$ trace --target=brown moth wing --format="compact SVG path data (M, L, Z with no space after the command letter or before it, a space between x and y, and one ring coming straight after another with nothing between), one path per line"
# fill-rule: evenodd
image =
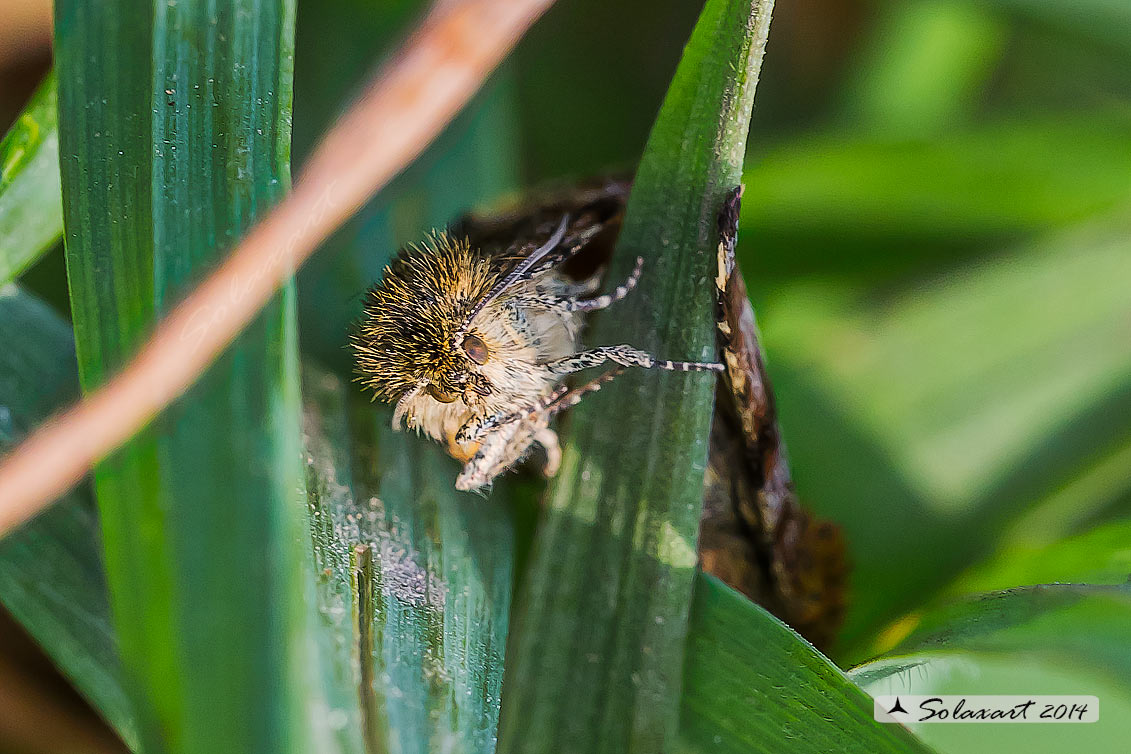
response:
M803 509L792 485L785 448L778 428L775 404L746 287L734 258L741 187L729 194L719 218L718 274L716 281L720 296L719 335L726 370L720 377L710 441L710 451L699 547L702 566L774 613L819 647L831 644L844 616L847 569L844 543L838 526L815 518Z
M719 217L719 341L727 369L718 382L699 540L700 566L762 605L819 646L828 646L840 625L845 605L846 562L842 538L836 525L813 518L802 507L793 489L751 307L740 271L734 262L740 192L737 188L728 198ZM454 236L467 236L472 244L516 263L547 240L566 213L571 218L562 248L584 247L562 268L573 278L584 281L605 268L611 258L631 183L624 180L605 180L546 194L540 199L495 211L468 214L450 228Z
M451 226L450 233L456 237L466 236L474 247L482 249L491 257L506 260L507 265L516 264L549 239L564 216L569 216L569 223L558 253L547 256L547 263L552 265L564 255L573 255L562 267L562 271L575 280L587 280L608 264L620 228L630 183L616 179L589 183L543 194L534 201L465 215Z

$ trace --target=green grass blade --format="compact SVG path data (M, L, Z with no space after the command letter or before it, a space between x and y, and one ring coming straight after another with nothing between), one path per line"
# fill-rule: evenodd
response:
M377 412L359 396L349 397L341 380L325 373L312 373L306 387L312 403L307 422L311 465L311 501L315 551L326 578L335 583L340 606L332 611L352 623L353 649L360 662L356 679L362 695L358 729L364 731L370 750L423 754L433 751L493 752L512 579L510 524L505 508L454 490L451 483L457 469L438 447L407 442L389 428L389 411Z
M58 240L62 232L58 153L58 138L55 76L49 73L0 144L0 286L16 278Z
M1131 589L1124 585L1049 584L1010 589L940 606L919 617L914 629L887 657L901 657L916 652L962 648L983 651L1013 651L1064 654L1125 682L1131 675L1131 654L1124 639L1131 629ZM1065 629L1076 620L1076 616L1091 616L1091 630L1085 634Z
M832 751L858 754L905 753L930 751L901 727L875 722L871 698L796 633L765 611L711 576L701 575L697 581L691 612L680 717L680 749L686 752L819 754Z
M1010 588L1019 585L1061 582L1115 585L1125 583L1131 573L1131 521L1124 519L1103 524L1083 533L1041 546L1012 545L1001 548L993 557L963 575L946 590L951 596ZM1120 470L1126 474L1126 465Z
M340 378L310 370L306 384L310 492L315 559L332 592L322 614L340 617L336 652L353 651L361 709L347 719L363 733L368 750L420 754L441 751L491 754L496 740L503 657L510 606L513 556L512 526L498 490L487 500L455 492L453 485L458 466L430 441L389 430L389 412L359 398L355 387L345 388ZM516 180L509 74L502 71L412 167L358 213L299 274L300 314L304 350L343 375L352 370L346 338L361 309L362 293L377 280L396 249L447 223L475 204L514 187ZM342 107L343 97L423 4L412 0L365 8L322 8L302 17L297 89L306 96L296 106L296 144L308 143ZM340 77L328 82L327 71Z
M189 392L134 441L99 466L95 477L116 626L145 751L307 752L305 709L310 691L298 666L306 621L302 609L301 490L299 390L292 292L288 287ZM130 355L154 321L207 270L288 184L293 8L289 2L134 2L127 8L82 0L65 0L57 8L56 31L66 248L80 375L85 390L98 386Z
M947 0L916 0L880 8L849 66L854 69L841 94L840 121L866 133L916 137L944 133L971 117L980 99L979 95L1000 63L1007 38L1007 26L983 6Z
M992 0L984 5L1003 12L1058 30L1102 43L1111 50L1126 54L1131 53L1131 8L1121 0L1081 0L1070 5L1053 0Z
M959 754L973 750L1022 751L1046 754L1068 751L1121 751L1131 730L1127 715L1131 714L1131 656L1125 640L1131 630L1131 594L1126 587L1061 584L1012 589L938 607L918 617L918 626L898 647L877 660L852 671L851 677L874 694L1080 694L1100 697L1100 720L1088 725L921 725L916 732L940 752Z
M536 538L509 655L501 737L501 751L662 752L674 738L687 614L695 568L698 521L715 380L711 375L631 372L580 405L571 418L562 469L549 494L549 506ZM645 258L645 271L637 293L598 320L590 340L594 344L630 342L668 359L713 360L717 216L726 193L739 183L750 111L769 22L771 2L711 0L705 7L685 51L642 158L611 273L614 279L630 270L637 254Z
M0 541L0 602L44 649L63 673L129 744L136 744L137 737L130 703L122 683L98 541L98 521L88 486L82 485L40 515ZM0 454L8 450L63 403L78 395L78 381L69 326L48 306L12 285L0 289L0 363Z

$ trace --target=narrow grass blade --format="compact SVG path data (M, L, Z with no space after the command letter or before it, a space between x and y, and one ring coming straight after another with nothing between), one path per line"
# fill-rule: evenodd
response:
M1124 54L1131 54L1131 8L1119 0L1084 0L1068 5L1052 0L992 0L984 5L1064 33L1078 35L1081 39L1100 42L1106 45L1110 50Z
M560 475L549 491L548 508L537 535L509 654L501 736L503 752L657 752L669 747L674 737L687 614L696 562L696 542L714 386L712 375L630 372L579 406L571 420ZM708 361L715 359L715 259L717 218L725 194L739 183L751 107L773 4L748 0L710 0L703 10L652 131L631 194L611 279L627 274L639 254L646 262L638 292L599 319L590 339L593 344L631 343L663 358Z
M0 143L0 286L16 278L58 240L62 232L55 77L53 73L47 76L15 123Z
M1026 546L1022 544L1004 547L985 563L980 564L961 576L946 591L952 596L1010 588L1015 586L1059 582L1117 585L1125 583L1131 573L1131 521L1124 519L1100 525L1088 531L1042 546ZM1127 466L1121 469L1125 474Z
M930 750L901 727L875 722L871 698L847 678L841 671L787 626L711 576L701 575L697 580L690 618L680 718L680 750L685 752L818 754L831 751L866 754L926 752Z
M285 290L192 390L127 447L99 465L95 478L116 625L144 751L309 752L306 714L311 691L298 660L305 656L302 572L299 388L292 290ZM82 0L64 0L57 7L56 30L66 248L80 375L86 391L98 386L127 359L151 326L220 256L288 184L293 12L291 2L134 2L127 8Z
M136 745L137 737L131 706L123 685L98 542L98 521L89 488L84 485L19 529L0 540L0 601L49 655L64 674L114 728L127 744ZM0 362L0 454L17 444L28 431L79 392L71 329L50 307L11 284L0 289Z
M371 637L371 644L361 647L362 669L370 669L369 682L363 689L373 744L383 750L420 754L436 751L494 752L496 738L504 652L511 597L513 545L509 515L499 504L453 490L452 482L458 466L436 446L405 442L389 428L389 411L374 413L370 404L359 400L354 410L354 464L361 514L353 517L363 552L355 548L354 567L361 590L371 589L370 609L359 617Z
M989 79L994 75L1004 54L1009 28L982 5L935 0L915 0L881 8L867 28L850 65L850 76L840 96L840 122L868 133L912 138L947 133L973 116Z
M513 576L512 525L499 490L487 499L454 491L458 465L429 440L390 430L390 413L363 399L353 389L346 400L355 444L351 452L355 497L354 532L337 540L361 545L353 561L355 585L372 597L358 618L372 642L361 646L365 725L371 747L410 754L444 751L490 754L495 749ZM331 251L341 265L329 283L304 289L308 306L318 302L326 314L316 326L326 334L316 351L323 355L336 343L339 359L357 300L344 292L363 289L376 280L392 252L402 244L444 224L473 204L512 184L514 167L504 116L509 100L505 84L496 84L485 91L413 170L363 210L354 239Z
M1063 654L1124 681L1131 676L1131 653L1123 639L1131 629L1131 588L1124 585L1049 584L1015 588L986 594L937 607L913 619L914 629L886 657L897 657L916 652L962 648L973 650ZM1075 616L1094 617L1089 631L1064 630L1075 621Z

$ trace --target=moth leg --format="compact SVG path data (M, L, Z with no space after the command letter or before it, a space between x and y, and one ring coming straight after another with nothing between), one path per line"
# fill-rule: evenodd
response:
M560 468L562 453L556 432L548 427L543 427L534 434L534 440L544 448L546 455L546 461L542 469L542 475L546 478L551 478L555 476Z
M464 466L455 483L456 489L463 491L471 491L485 486L491 482L506 465L502 463L510 440L513 433L499 432L487 436L481 444L478 450Z
M472 442L480 439L489 431L516 421L529 419L540 413L545 413L547 421L557 414L576 405L585 395L595 392L624 371L624 367L618 367L572 390L563 384L537 402L513 412L507 413L500 412L485 418L472 417L456 432L455 441L460 444Z
M724 365L717 363L687 362L658 359L652 355L626 344L599 347L548 362L544 366L551 372L557 374L568 374L597 366L609 361L628 367L655 368L670 371L707 371L720 372L724 370Z
M474 416L466 422L459 428L454 437L454 441L458 444L463 444L475 441L491 426L498 426L501 414L496 414L489 417L482 417Z
M549 394L536 402L512 412L499 412L487 417L472 417L456 432L455 439L457 443L467 443L480 439L483 435L491 430L518 420L528 418L545 410L569 392L568 388L564 385L557 388Z
M511 305L521 308L534 308L566 313L575 312L589 312L603 309L625 298L637 285L643 267L643 258L638 257L636 265L627 279L611 293L591 298L574 297L562 298L546 295L520 296L510 299Z
M624 372L624 367L618 366L583 385L564 393L556 400L546 406L546 419L548 420L557 414L578 404L584 396L598 391L604 385Z
M547 478L555 476L561 463L561 450L557 434L545 425L553 416L577 404L584 396L597 391L605 384L624 372L624 367L617 367L581 386L571 389L561 386L527 408L508 414L499 413L481 420L474 418L461 427L456 436L457 443L483 438L479 449L466 464L456 482L456 488L464 491L477 489L489 483L506 468L523 458L531 443L536 442L545 449L547 458L541 473ZM536 418L537 422L533 430L527 422Z
M611 293L591 298L578 298L566 299L567 311L575 312L579 311L584 312L601 310L623 299L637 286L642 270L644 261L642 257L637 257L635 266L628 278Z

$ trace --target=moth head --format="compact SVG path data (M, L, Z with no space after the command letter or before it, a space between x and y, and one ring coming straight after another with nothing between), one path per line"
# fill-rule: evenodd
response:
M434 368L423 372L417 383L422 386L425 393L441 403L450 403L461 398L468 405L477 404L480 398L491 394L492 390L490 382L477 371L476 367L487 362L489 355L486 344L477 335L469 334L453 358L440 360L439 365Z
M360 379L382 397L403 407L409 398L425 394L444 404L461 398L470 406L492 392L491 384L479 369L492 359L492 345L476 328L476 317L485 314L487 305L501 297L510 286L535 274L538 265L563 242L570 220L565 215L548 240L504 274L498 259L493 260L471 247L469 241L454 239L445 234L433 234L423 245L406 247L386 269L381 281L368 292L362 318L352 340Z
M462 399L470 405L492 392L491 384L479 371L493 356L489 340L467 324L468 314L499 280L499 272L491 262L466 242L436 234L420 246L409 246L387 267L380 282L368 292L362 316L351 338L360 380L389 402L405 403L407 397L428 396L443 404Z

